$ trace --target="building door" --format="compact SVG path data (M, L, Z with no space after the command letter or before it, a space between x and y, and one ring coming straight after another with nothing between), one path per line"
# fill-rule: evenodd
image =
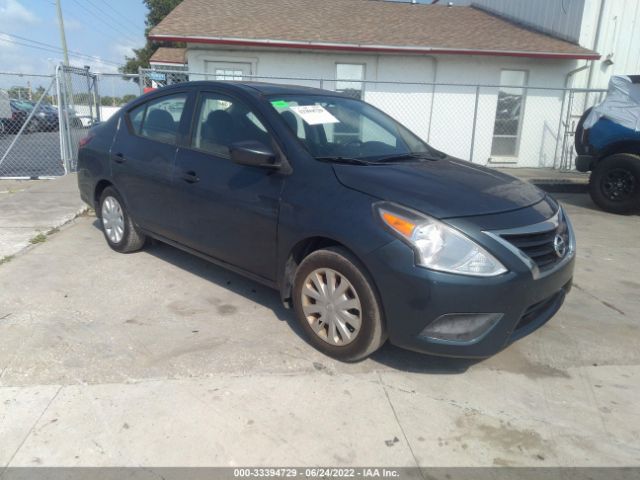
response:
M208 74L207 79L211 80L226 81L241 81L252 75L251 63L227 62L208 61L204 63L206 72Z

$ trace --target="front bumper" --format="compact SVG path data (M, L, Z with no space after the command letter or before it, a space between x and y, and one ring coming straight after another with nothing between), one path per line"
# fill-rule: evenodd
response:
M413 251L401 241L395 241L371 253L366 260L377 286L382 300L390 342L400 347L430 354L455 357L486 358L498 352L514 341L532 332L544 324L558 311L571 287L575 260L575 251L554 269L541 276L536 276L522 260L486 235L482 245L497 256L510 271L497 277L483 278L442 273L415 266ZM442 315L467 314L503 314L499 321L472 341L464 342L452 341L426 337L423 330Z

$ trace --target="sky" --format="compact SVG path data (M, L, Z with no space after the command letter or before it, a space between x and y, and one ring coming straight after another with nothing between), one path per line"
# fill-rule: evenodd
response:
M99 73L116 73L127 55L132 55L132 49L143 46L145 42L144 36L146 8L141 0L61 0L70 64L79 67L90 66L92 71ZM6 76L7 72L50 75L63 60L55 0L0 0L0 88L29 85L34 88L48 84L49 80L31 77ZM102 78L101 94L118 96L136 91L132 84L114 76ZM471 0L454 0L454 4L465 4ZM433 0L417 0L421 3L429 3ZM448 0L440 0L443 5Z
M96 72L104 73L117 72L118 64L124 63L124 56L132 54L132 48L141 47L145 42L144 36L146 9L141 0L61 0L71 65L82 66L88 65ZM62 60L61 45L55 4L55 0L0 0L0 72L13 72L50 74ZM456 4L466 3L470 0L454 0ZM419 0L420 3L430 3L432 0ZM79 53L86 56L74 56ZM448 0L440 0L441 4Z
M82 67L89 64L93 71L104 73L116 72L119 64L123 64L125 55L132 55L132 49L144 45L145 41L144 34L146 9L141 0L61 0L68 47L70 54L70 64ZM61 46L56 9L55 0L0 0L0 72L13 72L49 74L62 59ZM80 53L87 56L73 56Z

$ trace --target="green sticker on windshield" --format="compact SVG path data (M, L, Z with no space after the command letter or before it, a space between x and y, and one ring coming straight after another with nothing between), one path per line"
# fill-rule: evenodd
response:
M289 106L288 102L287 102L283 100L275 100L277 101L272 101L271 104L276 108L288 108Z

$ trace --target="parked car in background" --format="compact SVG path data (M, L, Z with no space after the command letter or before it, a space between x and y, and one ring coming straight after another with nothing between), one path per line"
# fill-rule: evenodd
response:
M10 100L9 96L6 91L0 89L0 134L5 133L5 119L11 119L12 117L13 111L11 107Z
M88 128L94 125L94 120L91 115L83 114L79 114L73 107L68 107L67 111L69 119L69 126L76 128Z
M33 131L57 131L59 128L59 117L57 108L45 102L41 102L37 110L30 123L33 122ZM26 101L25 103L30 106L32 111L36 106L36 102L30 101Z
M20 130L27 119L28 113L24 110L15 105L13 100L8 100L8 108L3 108L1 117L0 118L0 133L9 134L17 134Z
M134 100L105 122L91 129L81 142L78 161L78 183L83 200L96 208L109 247L123 254L144 248L146 237L156 238L278 289L285 304L290 305L309 342L326 354L350 362L368 356L387 340L407 349L447 356L488 357L543 325L558 311L571 287L575 257L575 238L567 214L554 199L531 184L435 150L389 116L369 104L337 93L301 87L255 83L191 82L160 89ZM342 123L351 135L340 135Z
M610 81L607 97L601 104L585 112L578 125L575 138L575 147L578 154L575 167L582 172L590 171L590 194L595 203L604 210L621 214L640 211L640 76L614 76Z

